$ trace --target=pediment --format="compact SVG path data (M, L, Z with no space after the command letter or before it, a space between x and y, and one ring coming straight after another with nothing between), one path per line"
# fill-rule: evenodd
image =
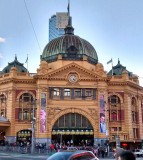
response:
M46 79L46 77L51 80L56 80L54 79L61 80L67 80L69 76L69 75L76 74L78 78L80 81L89 80L103 79L103 77L94 72L87 69L75 63L70 63L72 64L67 65L56 70L51 72L44 76Z

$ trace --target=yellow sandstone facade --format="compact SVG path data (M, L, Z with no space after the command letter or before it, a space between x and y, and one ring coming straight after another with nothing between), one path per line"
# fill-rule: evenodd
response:
M91 63L91 57L87 54L82 55L82 58L78 59L81 52L78 51L77 40L84 42L75 36L74 36L70 29L74 29L69 25L67 28L66 33L61 42L60 38L50 43L50 45L56 46L56 41L62 43L58 45L64 45L63 41L68 39L71 36L76 39L74 44L69 41L67 43L72 45L66 51L72 55L72 59L68 54L64 54L60 51L55 53L54 49L49 49L49 52L53 52L56 56L56 59L48 59L46 56L49 44L44 50L41 60L40 65L35 74L28 73L15 56L15 61L7 66L0 75L0 141L4 140L13 143L17 141L31 141L32 131L35 131L34 136L36 142L45 143L49 145L52 141L66 143L72 139L74 144L78 146L82 142L89 143L89 145L107 145L116 146L116 136L119 136L122 147L126 147L130 148L135 147L141 147L141 143L143 136L143 89L139 84L138 77L127 71L126 68L121 65L119 60L117 65L113 67L113 70L108 73L104 70L104 66L97 61ZM105 114L106 132L100 132L100 115L101 111ZM91 54L92 50L85 50L86 44L83 52ZM93 60L98 60L96 56L92 56ZM34 130L32 130L32 122L34 122ZM16 63L20 65L12 65ZM109 74L113 71L113 75ZM118 73L120 69L122 72ZM21 65L21 71L19 69Z

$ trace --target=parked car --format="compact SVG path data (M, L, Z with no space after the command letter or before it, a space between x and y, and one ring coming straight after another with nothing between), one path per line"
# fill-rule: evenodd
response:
M133 149L133 153L137 156L135 157L139 157L143 156L143 150L141 149L135 149L134 151Z
M68 151L58 152L54 154L47 158L47 160L100 160L90 151L83 150L79 150L77 151Z

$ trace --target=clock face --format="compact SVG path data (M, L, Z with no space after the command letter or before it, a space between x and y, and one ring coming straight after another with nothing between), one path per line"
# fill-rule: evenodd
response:
M69 81L72 82L76 82L78 79L76 75L70 75L69 77Z

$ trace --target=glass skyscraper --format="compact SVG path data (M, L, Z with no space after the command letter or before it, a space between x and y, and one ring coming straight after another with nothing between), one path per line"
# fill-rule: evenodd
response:
M51 16L51 18L49 20L49 41L53 40L54 39L63 35L64 35L65 31L64 30L65 27L67 26L69 17L67 12L57 12L56 15Z

